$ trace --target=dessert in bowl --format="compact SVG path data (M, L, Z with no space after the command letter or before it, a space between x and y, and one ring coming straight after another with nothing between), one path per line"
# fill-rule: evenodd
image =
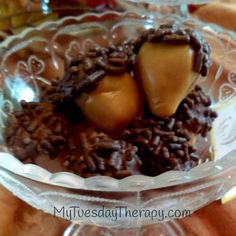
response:
M55 23L48 23L8 39L2 43L1 69L2 107L2 151L0 161L2 167L1 178L3 184L24 200L35 206L53 214L53 205L74 204L86 207L97 207L103 205L110 208L117 204L136 208L162 206L166 209L177 208L195 210L207 203L221 197L234 183L233 167L235 163L233 144L236 140L225 130L220 132L224 115L233 116L231 110L234 103L234 91L224 90L232 85L229 75L233 73L230 63L222 63L234 58L234 35L213 26L207 26L189 19L184 20L174 16L157 16L153 19L132 13L107 12L103 14L86 14L82 16L65 18ZM106 219L73 219L81 222L115 226L132 227L137 226L137 221L121 219L117 222ZM229 141L219 143L213 139L222 132ZM226 127L234 128L234 121L228 118ZM139 225L153 223L143 217ZM218 145L225 145L223 153L219 151ZM206 137L212 127L211 140Z
M196 32L180 28L174 25L161 25L157 30L151 29L145 31L137 39L133 39L123 42L119 45L111 45L107 47L91 46L87 52L79 52L79 55L70 62L63 78L56 78L49 82L39 84L39 102L20 100L20 108L10 113L7 119L4 135L7 147L19 159L25 163L40 163L42 159L60 160L67 169L83 177L102 175L121 178L136 174L145 174L151 176L155 176L169 170L187 170L199 163L200 159L193 144L199 133L205 138L218 114L210 109L211 101L199 86L195 86L200 75L207 76L210 65L210 47ZM8 81L6 81L5 90L7 90ZM32 66L39 66L36 61ZM178 58L177 62L172 59ZM30 83L28 88L32 89Z

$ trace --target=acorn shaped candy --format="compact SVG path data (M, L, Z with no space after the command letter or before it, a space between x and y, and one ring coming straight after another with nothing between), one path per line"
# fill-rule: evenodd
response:
M151 31L143 37L144 39L137 55L135 67L135 77L139 82L144 92L150 109L155 116L166 117L173 115L181 102L193 88L196 83L199 74L206 75L209 67L209 55L210 49L208 45L201 39L199 35L187 30L182 30L176 29L172 26L164 26L155 31Z
M82 112L83 112L87 119L91 121L97 127L104 131L109 132L117 132L121 131L126 127L133 121L140 111L140 97L138 89L136 83L129 73L125 73L118 76L111 75L107 75L101 80L96 88L92 92L88 93L84 93L79 96L76 101Z
M84 55L71 65L71 73L63 86L64 88L64 93L71 94L80 109L87 119L97 128L104 132L113 133L118 133L128 126L136 117L140 113L141 107L141 101L140 92L137 84L130 72L134 57L132 48L125 43L116 48L115 46L107 48L97 47L91 49Z

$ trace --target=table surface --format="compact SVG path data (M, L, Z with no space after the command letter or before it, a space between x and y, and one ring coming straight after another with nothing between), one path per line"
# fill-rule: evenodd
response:
M8 191L0 185L0 236L56 236L62 235L65 230L68 226L69 222L49 215L33 208L15 197ZM224 205L223 205L218 201L211 204L194 213L193 215L179 221L189 236L231 236L236 235L236 227L233 227L236 221L236 200L234 200ZM236 31L236 4L226 5L222 3L216 3L209 6L203 7L197 10L194 15L208 22L213 22L229 29ZM234 2L236 0L230 0L230 2ZM156 235L154 231L152 235Z
M68 221L60 219L37 210L15 197L10 192L0 185L0 236L61 236L70 223ZM218 201L211 204L194 213L189 217L179 220L180 223L185 230L188 236L231 236L236 235L236 229L232 228L236 221L236 216L234 213L236 210L236 199L227 204L223 205ZM151 235L157 235L156 233Z

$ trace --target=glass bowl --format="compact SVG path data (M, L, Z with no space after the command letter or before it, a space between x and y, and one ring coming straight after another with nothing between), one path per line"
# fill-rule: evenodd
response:
M73 222L64 235L92 234L94 228L83 225L91 225L100 227L100 233L105 232L109 235L114 235L121 230L130 234L140 232L140 227L153 224L157 231L166 235L184 235L183 231L173 219L184 217L215 200L219 199L236 184L236 136L234 131L236 127L236 66L234 65L236 57L236 34L230 32L213 25L203 23L195 19L187 18L183 19L175 15L153 15L149 16L130 12L119 13L110 11L101 14L89 13L78 16L65 17L54 22L47 22L35 27L28 28L16 35L6 38L0 45L0 139L1 143L0 164L0 182L15 195L35 207L53 215L67 219ZM12 155L8 151L4 144L4 131L6 118L9 112L18 107L20 100L37 101L39 93L38 83L50 83L50 78L63 76L65 66L82 51L86 51L90 46L98 44L104 46L117 43L138 36L143 29L156 28L161 24L171 22L195 29L212 45L212 66L207 79L199 78L199 83L211 97L213 101L213 107L220 113L207 140L210 146L199 146L200 155L208 157L210 155L214 156L214 160L201 164L187 172L179 171L170 171L155 177L151 177L140 175L132 176L119 180L110 177L100 176L85 179L69 172L53 172L32 164L23 164ZM87 210L88 214L81 216L82 212ZM97 215L90 213L94 211L102 213ZM116 218L112 211L117 212Z

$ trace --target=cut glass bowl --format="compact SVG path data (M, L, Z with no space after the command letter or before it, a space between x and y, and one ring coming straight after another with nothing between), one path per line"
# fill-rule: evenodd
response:
M118 217L117 221L109 217L81 217L62 214L58 209L71 209L75 206L85 209L97 209L104 208L110 210L120 206L135 210L146 209L144 210L161 209L166 213L170 210L189 211L193 212L207 204L220 198L235 185L236 181L236 89L236 34L230 32L213 25L203 23L195 19L187 18L183 19L175 15L168 16L164 15L149 16L130 12L120 13L111 11L100 14L88 13L78 16L65 17L54 22L48 22L36 27L31 27L16 35L7 38L0 44L0 138L1 142L0 165L0 181L3 185L17 196L31 205L48 213L56 215L80 224L120 229L130 229L161 222L160 218L140 217ZM170 171L155 177L140 176L131 176L121 180L103 176L92 177L86 179L68 172L53 172L32 164L23 164L12 155L8 151L4 144L4 132L7 115L18 106L21 99L29 101L37 101L39 93L38 82L49 83L51 78L64 76L64 61L69 62L82 51L86 51L90 46L98 44L104 46L117 43L137 36L142 30L150 28L157 28L160 24L169 22L195 29L212 45L212 66L208 78L199 78L199 83L211 97L213 101L213 106L219 114L210 135L207 139L208 145L199 146L200 155L209 157L213 156L214 160L201 164L187 172L179 171ZM170 234L181 229L173 223L162 223L158 230ZM163 221L169 221L179 217L166 214Z

